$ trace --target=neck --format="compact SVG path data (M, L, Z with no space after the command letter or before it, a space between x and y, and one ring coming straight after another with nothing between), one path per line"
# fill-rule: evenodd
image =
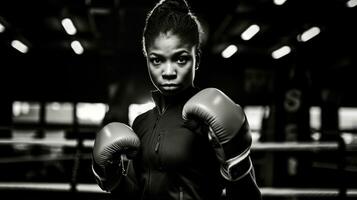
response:
M157 91L154 91L152 94L154 101L160 112L161 113L163 113L164 110L171 105L187 101L198 89L194 87L190 87L175 95L166 96Z

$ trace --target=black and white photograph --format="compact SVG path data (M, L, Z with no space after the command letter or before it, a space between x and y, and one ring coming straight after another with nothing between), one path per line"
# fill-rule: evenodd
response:
M1 0L0 8L0 194L4 200L34 199L39 200L243 200L357 200L357 0L71 0Z

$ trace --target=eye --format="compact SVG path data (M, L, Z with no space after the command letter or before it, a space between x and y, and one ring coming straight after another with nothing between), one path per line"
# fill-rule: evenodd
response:
M190 59L190 57L188 56L179 56L177 59L177 63L181 65L185 65Z
M162 60L160 58L154 57L152 58L150 58L150 62L154 65L157 65L161 64Z

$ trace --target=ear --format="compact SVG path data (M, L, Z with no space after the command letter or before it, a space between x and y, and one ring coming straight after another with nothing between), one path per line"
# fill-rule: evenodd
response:
M196 63L195 70L198 70L200 65L201 58L201 54L200 50L197 50L196 55Z

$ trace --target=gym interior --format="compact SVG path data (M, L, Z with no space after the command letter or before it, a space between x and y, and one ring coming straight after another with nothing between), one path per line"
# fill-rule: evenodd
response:
M202 24L205 35L203 39L201 64L196 76L196 84L202 88L212 87L219 88L244 109L251 128L253 142L251 150L257 181L264 199L300 200L311 199L357 199L357 97L356 93L357 59L357 32L355 27L357 16L357 0L252 0L209 1L194 0L191 5ZM109 107L116 107L120 112L116 113L122 122L131 125L135 117L154 106L150 93L153 87L147 74L146 62L142 49L142 31L145 21L146 14L156 1L122 0L46 0L42 1L4 0L0 2L0 52L1 56L0 75L0 193L11 199L22 199L28 196L35 199L61 199L65 198L86 199L111 199L110 195L99 188L94 178L91 167L94 138Z

